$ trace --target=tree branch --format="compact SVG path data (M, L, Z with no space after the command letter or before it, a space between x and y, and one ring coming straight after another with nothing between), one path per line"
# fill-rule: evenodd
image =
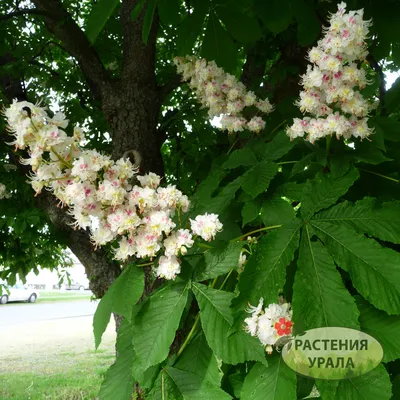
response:
M380 104L383 114L385 114L386 110L385 105L386 85L384 72L383 72L382 68L376 60L371 53L369 53L366 59L370 64L374 71L378 74L380 78L379 95Z
M76 58L91 88L94 95L97 99L101 98L102 92L109 80L109 77L97 53L90 43L84 32L79 27L68 12L64 8L59 0L32 0L39 11L43 13L43 19L49 31L53 33L57 39L61 41L63 45L70 55Z
M160 102L162 103L165 98L166 97L175 89L180 86L183 82L181 76L177 74L174 74L164 85L160 86L158 90L159 90Z
M241 82L249 89L257 83L260 83L262 80L265 72L266 62L268 58L265 49L265 43L259 40L255 45L248 50L246 56L246 61L243 67L241 78Z
M0 15L0 21L4 21L7 20L17 17L27 15L45 15L45 12L41 11L37 9L21 9L4 15Z

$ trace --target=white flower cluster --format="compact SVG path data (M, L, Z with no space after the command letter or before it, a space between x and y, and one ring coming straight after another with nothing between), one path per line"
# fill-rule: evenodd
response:
M271 304L263 310L263 298L261 298L257 307L252 306L250 305L247 311L253 315L245 319L246 327L246 331L252 335L258 337L262 344L265 346L268 353L272 353L272 346L274 346L278 340L284 336L291 336L293 323L291 320L292 318L292 313L289 303L279 304Z
M69 212L74 218L74 227L83 229L90 228L91 238L96 247L117 239L119 245L115 252L115 259L124 260L131 256L139 258L156 257L163 249L165 255L159 259L157 275L169 279L174 279L180 271L180 264L177 256L186 252L193 244L193 233L210 242L223 227L216 214L198 216L191 222L192 232L186 229L177 229L173 218L176 213L187 212L189 208L189 199L174 186L160 187L160 177L153 173L137 177L135 168L128 159L114 160L94 150L84 150L79 144L83 138L83 132L76 127L71 138L62 130L69 124L63 113L58 113L51 119L43 108L27 102L14 102L4 113L8 121L8 128L16 139L11 143L22 150L28 148L29 158L22 162L31 166L33 171L30 182L37 194L45 187L54 193L61 203L69 207ZM136 178L140 185L132 185L131 181Z
M363 10L345 12L346 4L342 2L338 6L338 11L330 17L330 26L325 29L326 34L318 43L317 47L313 47L308 54L308 60L314 64L308 66L307 72L303 75L301 84L304 88L296 104L302 112L311 114L315 118L307 117L300 119L295 117L293 125L287 129L288 136L292 139L305 136L307 140L313 143L320 138L334 134L338 137L350 138L351 136L363 138L367 137L373 132L367 125L367 115L372 106L359 92L369 83L366 78L365 70L359 67L356 61L365 59L367 53L365 41L371 22L363 20Z
M265 121L261 117L256 115L249 120L242 115L242 111L247 107L254 107L260 112L267 114L273 112L273 107L268 99L262 100L257 98L253 91L247 91L244 84L239 81L232 75L219 68L214 61L208 62L204 59L200 59L192 56L186 56L185 58L177 56L174 60L178 73L182 74L182 79L189 82L189 86L194 89L201 104L209 109L208 113L211 118L222 115L221 124L221 129L231 132L235 132L242 131L246 129L257 133L264 129L265 125Z
M3 199L7 199L11 197L11 194L8 192L7 191L6 186L4 184L0 183L0 200Z

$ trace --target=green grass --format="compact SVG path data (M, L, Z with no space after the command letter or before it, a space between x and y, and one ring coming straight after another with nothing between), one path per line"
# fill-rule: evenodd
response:
M48 364L45 369L37 366L36 371L31 372L25 371L0 373L0 399L31 400L88 400L97 399L100 386L106 371L113 361L113 348L106 351L99 351L95 352L91 351L79 354L75 353L62 353L54 356L54 372L49 371Z
M89 299L92 297L92 293L90 292L70 291L66 292L58 292L42 291L44 292L39 291L40 295L40 296L37 301L40 302L66 301L75 300Z

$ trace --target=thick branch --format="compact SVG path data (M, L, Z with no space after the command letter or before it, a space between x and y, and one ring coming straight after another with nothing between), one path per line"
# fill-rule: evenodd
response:
M90 287L96 297L101 298L112 283L120 273L120 267L115 263L110 261L102 248L95 251L90 241L89 232L81 230L75 230L70 226L73 221L71 216L67 214L65 209L58 207L56 198L49 191L44 191L34 199L37 207L44 211L58 232L62 232L68 246L81 262L85 268L88 277L90 281ZM15 97L20 101L27 100L25 91L21 81L10 75L0 75L0 82L2 91L10 103ZM16 162L15 164L22 175L26 176L30 171L29 167ZM13 62L14 60L12 55L5 55L0 58L0 66ZM6 141L10 138L2 138L0 139ZM14 159L14 153L10 155Z
M76 58L96 98L100 98L102 90L108 80L108 75L97 53L90 43L84 32L79 27L68 12L64 8L59 0L32 0L38 10L44 13L43 19L47 27L63 45L70 55Z

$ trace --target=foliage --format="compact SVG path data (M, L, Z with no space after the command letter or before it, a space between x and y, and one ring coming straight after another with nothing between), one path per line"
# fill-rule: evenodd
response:
M383 72L400 70L400 38L396 16L400 7L397 1L347 1L350 9L365 8L365 17L374 19L367 45L371 54L363 67L373 83L362 91L364 96L381 100L368 123L376 131L368 140L328 138L311 143L288 139L284 130L300 113L293 103L299 92L299 77L306 69L305 53L318 39L330 13L336 11L337 2L298 0L263 1L205 0L178 1L154 0L136 2L130 14L131 24L141 21L141 46L150 46L153 23L157 28L155 73L159 87L174 80L173 57L194 54L213 60L226 71L234 74L261 98L269 97L277 109L268 116L266 128L257 135L244 131L227 135L213 126L188 85L179 84L163 98L157 125L163 136L162 146L165 180L191 196L190 218L205 212L218 214L225 227L209 245L202 243L182 257L182 272L173 283L151 278L151 291L138 261L122 267L123 272L100 302L93 322L97 347L113 312L124 317L117 339L118 358L105 376L99 399L130 399L133 390L139 399L294 399L307 397L314 387L290 370L275 351L269 356L260 342L242 329L248 303L256 305L262 296L266 305L283 298L292 304L295 333L318 327L337 326L359 329L377 338L385 350L382 364L368 375L335 383L314 382L323 399L390 399L392 389L399 386L400 372L391 364L399 361L400 301L400 195L399 186L400 148L400 78L386 91L382 83ZM93 94L82 68L65 50L63 42L46 30L40 15L28 14L5 19L0 24L0 53L11 55L11 62L0 62L0 76L24 77L30 99L44 98L47 103L58 102L72 120L89 130L88 147L112 152L114 143L107 138L111 122L104 117L101 100ZM16 273L23 277L37 266L54 267L61 259L63 240L44 213L37 208L21 170L8 166L15 164L7 145L0 143L0 179L13 193L13 198L0 200L1 278L15 279ZM126 2L96 2L63 1L67 10L82 25L107 73L116 81L123 73L121 13ZM12 14L16 4L9 0L0 4L0 14ZM239 265L240 253L247 255L247 263ZM258 244L247 240L248 236L257 237ZM8 102L2 86L2 102ZM179 221L186 228L187 217Z

